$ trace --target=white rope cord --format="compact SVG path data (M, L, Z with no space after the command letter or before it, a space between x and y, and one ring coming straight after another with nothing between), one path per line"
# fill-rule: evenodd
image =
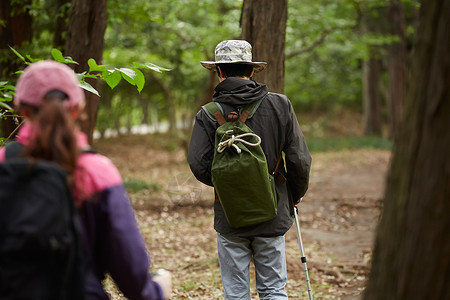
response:
M253 133L243 133L245 134L237 135L238 136L233 135L228 139L224 141L219 143L218 146L217 151L220 153L224 151L226 147L234 147L238 154L241 153L241 149L234 143L240 142L246 144L250 146L256 146L260 145L261 141L261 138L257 135ZM243 138L248 136L252 136L257 138L259 140L255 143L251 143L243 139ZM232 134L233 132L232 130L225 132L228 134Z

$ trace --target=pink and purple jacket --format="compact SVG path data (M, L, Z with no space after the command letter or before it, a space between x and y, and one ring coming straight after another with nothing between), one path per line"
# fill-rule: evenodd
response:
M161 287L154 281L149 273L150 262L143 239L139 231L133 210L119 172L110 160L104 156L96 153L85 153L79 157L75 174L75 184L74 197L76 204L80 208L82 224L82 240L85 253L88 258L89 271L86 284L87 299L98 300L109 299L102 286L102 281L108 272L127 299L160 300L164 299ZM18 132L17 141L25 145L30 141L32 128L30 124L24 124ZM77 132L79 149L88 147L87 137L82 133ZM0 147L0 162L5 159L5 149Z

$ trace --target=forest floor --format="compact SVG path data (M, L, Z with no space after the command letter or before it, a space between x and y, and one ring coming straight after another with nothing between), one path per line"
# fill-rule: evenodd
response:
M196 181L188 167L184 150L177 145L166 141L164 136L128 136L118 138L94 141L96 150L108 156L117 166L129 188L137 219L151 256L154 270L161 268L170 270L173 275L173 290L172 299L223 299L220 273L216 251L216 234L213 228L213 193L212 189ZM359 149L317 153L312 153L313 159L309 190L299 206L299 218L305 254L308 260L309 274L315 299L360 299L368 274L375 230L379 217L386 173L390 158L390 151ZM290 299L307 299L306 281L301 261L295 226L286 233L286 247L288 278L287 289ZM105 284L113 299L124 299L116 289L111 281L107 280ZM251 291L254 299L258 299L253 277Z

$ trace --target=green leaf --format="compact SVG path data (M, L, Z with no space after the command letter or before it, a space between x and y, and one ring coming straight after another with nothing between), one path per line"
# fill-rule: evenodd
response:
M169 69L162 67L156 65L152 63L134 63L136 66L149 69L158 72L167 71L171 71L171 69Z
M4 102L0 101L0 107L6 108L8 110L12 110L12 109L9 105Z
M16 56L17 56L24 62L28 64L26 61L26 60L20 53L10 46L9 47L13 52Z
M13 101L13 93L9 92L10 93L6 92L8 93L3 93L3 94L0 98L3 102L9 102Z
M90 85L89 83L85 82L80 82L79 84L83 89L88 91L100 97L100 96L97 90Z
M31 63L38 62L36 61L40 61L43 59L38 59L40 58L36 59L32 58L30 55L26 55L26 57L30 62Z
M106 66L102 65L98 65L94 59L92 58L91 57L88 61L89 68L89 72L102 72L106 71Z
M77 64L79 63L75 61L70 57L68 56L64 57L62 53L59 49L53 48L52 48L51 52L52 56L55 61L63 63L68 63ZM34 60L28 57L31 60L29 61L33 61Z
M133 79L136 77L136 73L133 69L127 68L120 68L119 71L123 74L124 74L129 77Z
M92 74L87 74L83 76L83 79L90 78L97 79L101 76L100 75Z
M103 77L103 78L110 87L112 89L114 89L121 80L122 78L121 74L118 72L110 72L109 74Z
M80 64L71 58L73 57L68 56L65 57L65 61L66 63L77 64L77 65Z
M138 69L137 68L133 68L133 69L136 73L135 82L139 93L141 92L145 84L145 77L142 72Z
M135 79L136 77L136 73L134 70L127 68L121 68L117 70L121 73L121 74L124 79L129 83L133 85L136 85Z
M84 77L86 74L86 72L81 72L83 73L76 73L77 78L79 82L82 82Z
M54 47L51 51L51 54L54 60L58 62L64 63L65 61L64 57L61 51L55 48Z

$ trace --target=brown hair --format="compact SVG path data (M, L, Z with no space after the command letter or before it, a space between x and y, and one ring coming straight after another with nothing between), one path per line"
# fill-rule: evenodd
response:
M75 132L75 124L70 115L68 109L63 106L64 102L67 98L66 94L60 91L50 91L45 96L41 106L38 108L23 104L21 106L27 106L30 111L32 121L35 125L32 139L29 144L25 147L23 152L24 156L55 162L69 174L69 181L71 183L76 166L78 156L77 143Z

